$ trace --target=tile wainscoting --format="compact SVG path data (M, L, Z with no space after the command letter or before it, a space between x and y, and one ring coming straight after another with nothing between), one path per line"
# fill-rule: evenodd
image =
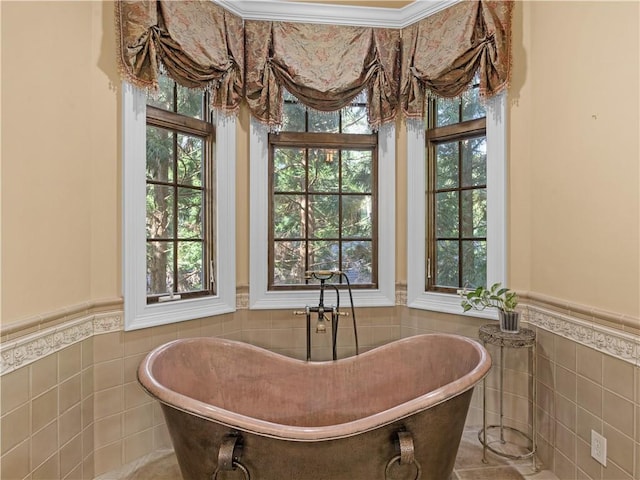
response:
M4 479L95 478L156 451L170 448L170 442L159 407L137 384L136 369L143 356L156 346L177 338L204 335L215 335L250 342L300 359L304 354L304 322L287 311L247 311L247 294L239 293L237 313L129 332L123 331L122 306L83 306L34 321L3 333L0 354L2 390L0 425L2 432L0 477ZM560 478L585 478L595 480L640 478L640 337L622 328L612 328L611 316L603 317L575 314L547 302L522 302L523 319L538 332L537 379L538 397L537 406L539 457ZM418 333L449 332L477 338L478 328L483 322L475 318L412 310L404 307L405 295L401 285L396 295L398 307L357 309L360 344L362 351L393 340ZM506 416L518 426L528 426L526 383L529 366L527 356L516 354L509 362L506 377ZM590 432L592 428L607 437L609 457L606 469L591 459L589 452ZM348 320L340 329L341 356L353 353L354 344ZM481 424L481 387L474 396L467 424L472 427ZM314 360L328 354L327 340L315 338ZM497 383L494 373L487 380L489 403L496 404Z

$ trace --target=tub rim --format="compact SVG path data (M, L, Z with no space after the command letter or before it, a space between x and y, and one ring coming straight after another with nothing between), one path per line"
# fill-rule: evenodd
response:
M488 374L492 363L490 354L477 340L460 335L443 333L433 333L410 336L376 347L360 354L334 361L314 361L310 362L289 357L245 342L217 337L193 337L173 340L157 347L147 354L138 367L137 378L143 389L162 404L205 420L216 422L232 429L281 440L307 442L331 440L350 437L382 427L401 420L445 402L470 390ZM152 366L157 357L176 344L203 341L214 344L223 344L258 351L266 356L275 357L282 361L314 367L339 362L356 362L387 348L398 348L398 344L415 341L420 337L443 337L467 343L479 353L479 359L475 367L461 377L436 389L380 412L340 424L308 427L288 425L255 418L220 407L209 404L170 389L156 380L152 373Z

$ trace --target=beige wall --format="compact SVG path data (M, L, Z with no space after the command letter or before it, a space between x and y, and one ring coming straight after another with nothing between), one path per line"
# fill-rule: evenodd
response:
M511 243L510 270L513 287L637 318L640 311L640 260L639 107L640 77L639 2L527 2L517 7L513 87L511 91L510 144Z
M120 295L120 209L119 190L120 152L118 128L119 120L119 82L114 57L113 6L98 2L2 2L2 259L2 324L77 305L90 300Z
M634 317L639 316L639 194L638 105L639 79L638 2L518 2L514 18L514 73L509 102L510 210L509 274L513 288ZM121 225L120 214L120 89L115 60L112 3L91 2L2 2L2 325L90 301L120 296ZM240 287L248 285L248 112L243 108L238 129L238 241L237 276ZM397 282L406 283L405 208L406 154L403 141L398 145ZM403 124L399 124L398 138L404 140Z

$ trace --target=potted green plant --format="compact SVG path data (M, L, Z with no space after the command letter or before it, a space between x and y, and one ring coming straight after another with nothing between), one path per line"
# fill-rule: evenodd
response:
M507 288L503 288L501 283L495 283L489 288L480 286L473 290L464 289L460 294L462 299L461 304L465 313L466 312L473 309L481 311L487 308L496 308L499 314L500 328L503 332L516 333L519 331L519 327L520 313L514 310L518 303L518 298L515 292Z

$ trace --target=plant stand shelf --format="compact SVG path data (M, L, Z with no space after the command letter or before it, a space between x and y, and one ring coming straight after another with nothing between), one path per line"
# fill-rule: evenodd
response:
M537 471L535 458L536 448L535 434L536 430L535 409L536 399L536 381L535 377L536 357L536 332L527 328L521 328L517 333L513 333L501 331L498 324L487 324L480 327L479 332L479 338L484 346L491 345L500 347L499 394L499 425L487 425L487 409L486 376L483 380L483 427L478 433L478 438L483 447L483 462L487 463L486 454L487 450L506 458L517 460L531 458L533 463L533 470ZM514 427L505 425L504 420L503 402L504 392L504 348L518 349L528 347L531 361L530 382L531 401L529 401L531 417L531 434L526 433ZM515 437L523 437L529 445L524 448L524 452L510 447L509 442ZM492 441L488 440L488 432L496 432L497 439ZM510 439L505 438L506 432Z

